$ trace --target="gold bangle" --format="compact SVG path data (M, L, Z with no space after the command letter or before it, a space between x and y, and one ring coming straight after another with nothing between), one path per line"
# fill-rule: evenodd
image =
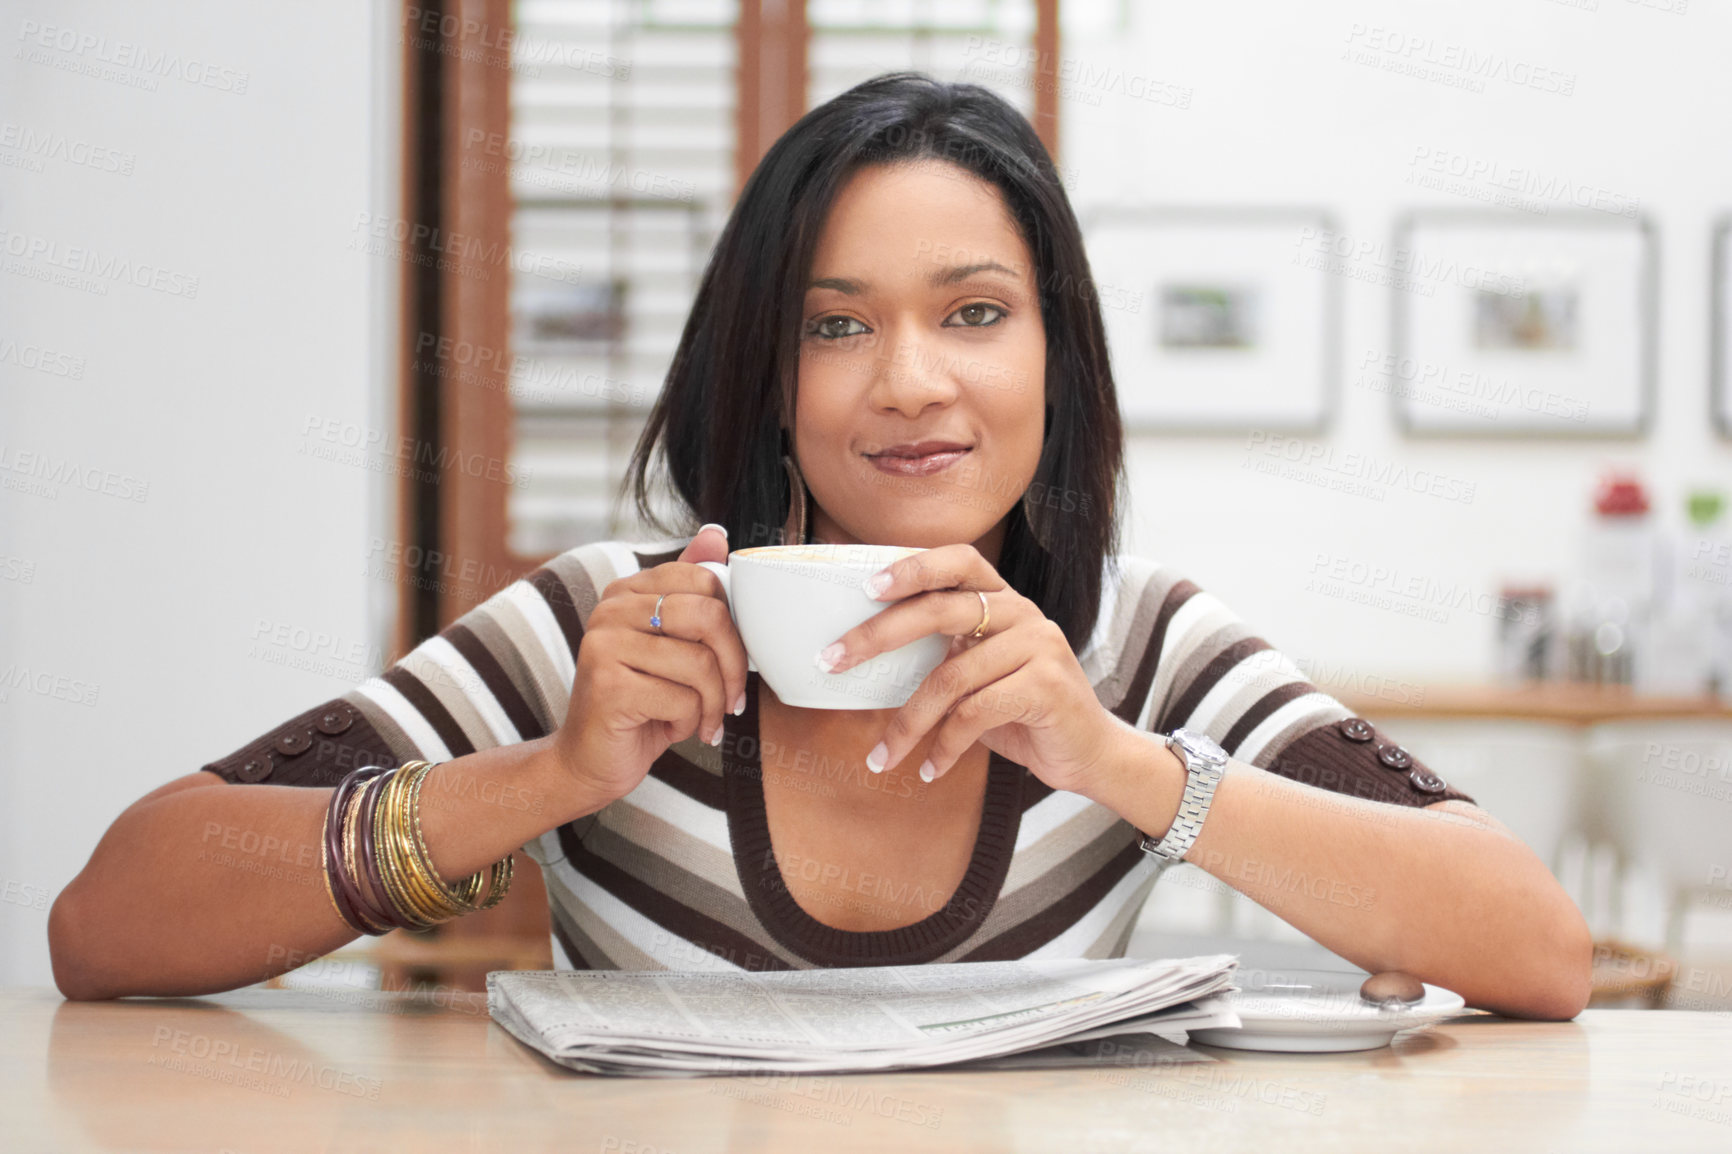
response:
M424 871L427 879L443 897L464 913L474 912L483 907L475 904L484 887L483 871L477 871L453 886L448 886L439 875L432 862L419 821L419 794L427 776L434 767L425 764L418 766L413 778L405 787L408 793L406 808L409 824L413 835L414 859ZM499 867L496 863L489 871L494 875L493 882L497 887Z
M402 784L418 763L408 763L392 774L378 808L375 844L380 855L381 874L389 880L394 904L416 928L428 928L455 916L455 911L439 899L416 873L405 853L401 812L403 799Z
M446 883L432 863L419 820L419 798L422 785L434 766L426 761L412 760L401 765L378 784L382 792L373 808L373 841L378 874L388 893L380 896L398 913L400 919L416 928L428 928L461 915L496 906L509 890L514 872L514 855L509 854L485 870L476 872L451 885Z
M482 875L480 870L452 886L444 882L433 865L419 821L419 796L426 777L433 767L424 765L418 768L413 778L405 787L408 794L406 805L407 823L412 831L414 856L418 866L424 869L426 877L441 896L464 913L476 911L475 900L482 887Z
M416 796L415 787L431 768L425 761L403 766L394 780L390 812L391 832L390 841L395 862L408 893L424 917L436 924L470 912L472 906L450 892L417 850L412 822Z
M505 858L491 866L491 875L488 896L477 909L483 910L493 908L502 900L510 888L514 871L514 854L508 854Z
M433 866L419 827L418 814L420 787L433 767L424 763L405 776L401 784L398 805L395 812L398 823L398 842L409 870L428 901L442 910L446 919L474 911L469 879L458 882L456 886L448 885Z

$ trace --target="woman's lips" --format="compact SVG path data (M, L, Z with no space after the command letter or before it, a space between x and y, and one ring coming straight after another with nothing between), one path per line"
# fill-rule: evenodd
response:
M949 467L968 453L970 449L963 448L937 451L914 456L881 454L867 457L879 471L893 475L922 477L938 473Z

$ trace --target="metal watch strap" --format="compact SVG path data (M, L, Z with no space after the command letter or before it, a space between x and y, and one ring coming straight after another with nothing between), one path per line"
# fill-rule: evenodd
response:
M1197 837L1210 806L1215 790L1225 770L1227 756L1217 743L1205 735L1178 728L1167 740L1167 746L1182 755L1187 771L1186 784L1178 811L1167 833L1158 842L1144 834L1138 842L1142 850L1169 861L1181 862Z

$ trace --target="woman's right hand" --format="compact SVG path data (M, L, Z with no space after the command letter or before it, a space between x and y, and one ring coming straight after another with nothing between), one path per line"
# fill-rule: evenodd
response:
M612 801L634 789L668 745L696 734L719 745L725 711L738 713L745 703L747 654L729 613L720 579L697 562L727 560L727 537L721 526L705 525L675 560L609 583L590 615L580 644L568 713L552 744L559 763L576 782ZM649 624L658 600L662 595L660 631Z

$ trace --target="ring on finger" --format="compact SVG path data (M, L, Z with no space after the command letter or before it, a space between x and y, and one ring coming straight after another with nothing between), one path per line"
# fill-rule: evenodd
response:
M984 637L990 621L990 610L985 592L976 590L980 601L982 613L980 621L973 631L966 636L970 639L977 640Z
M666 593L659 595L654 609L650 618L649 625L659 633L666 633L662 628L662 622L661 609L667 595Z

